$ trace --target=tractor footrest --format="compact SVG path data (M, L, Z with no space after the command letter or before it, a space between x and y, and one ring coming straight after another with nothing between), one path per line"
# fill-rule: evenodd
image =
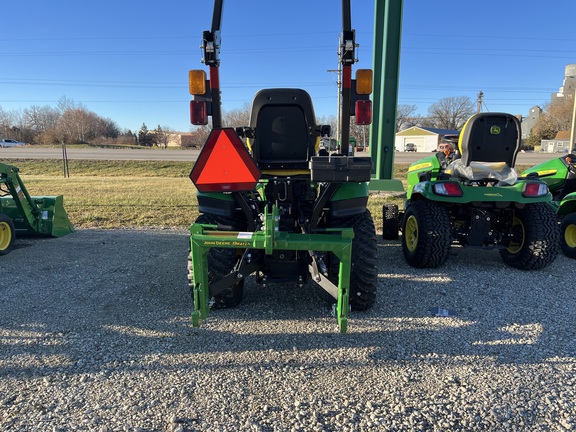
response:
M310 162L311 178L312 181L327 182L366 182L371 180L372 161L370 157L327 156L314 156Z

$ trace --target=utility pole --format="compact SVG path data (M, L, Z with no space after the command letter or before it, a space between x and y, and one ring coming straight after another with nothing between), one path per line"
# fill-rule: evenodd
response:
M482 112L483 96L483 92L481 91L480 90L477 96L477 113L481 113Z

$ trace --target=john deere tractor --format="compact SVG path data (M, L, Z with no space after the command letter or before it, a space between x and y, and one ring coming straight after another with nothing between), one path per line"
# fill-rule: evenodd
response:
M211 115L213 128L190 174L196 187L200 215L190 228L189 280L194 301L193 324L197 326L205 319L210 308L236 307L242 300L245 279L251 275L263 286L281 282L285 285L308 287L313 281L334 299L336 317L341 333L346 331L348 310L366 310L375 303L377 282L376 261L377 246L374 224L367 205L372 159L350 155L348 151L350 118L354 115L358 124L370 124L372 70L357 70L356 79L352 79L352 66L355 61L355 33L350 26L350 3L343 0L343 29L339 55L342 71L341 108L339 146L333 153L320 146L320 137L330 136L330 127L317 124L311 97L305 90L296 88L272 88L258 91L253 99L249 125L233 129L222 127L219 81L220 26L223 0L216 0L211 30L203 33L204 62L209 68L209 80L203 70L190 71L191 115L192 124L207 124Z
M560 219L561 240L560 244L565 256L576 259L576 155L571 153L562 156L537 165L529 169L522 173L523 176L538 175L542 180L546 182L552 194L553 198L550 204L553 210Z
M5 255L13 249L16 235L62 237L74 231L63 205L63 196L30 196L19 173L19 168L8 164L0 163L0 255Z
M513 115L502 113L479 113L470 118L461 131L457 151L453 153L440 152L416 162L409 167L407 182L407 198L401 224L403 254L410 266L432 268L445 264L453 243L471 247L498 249L504 262L511 267L526 270L541 269L554 261L558 253L559 233L555 215L549 205L552 198L546 183L534 175L519 178L514 168L516 157L520 147L521 132L519 120ZM384 208L384 236L391 239L398 236L398 209L389 206Z

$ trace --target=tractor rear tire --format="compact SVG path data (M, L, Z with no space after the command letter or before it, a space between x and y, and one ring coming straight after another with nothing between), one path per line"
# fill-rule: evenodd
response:
M15 227L13 221L7 216L3 214L0 214L0 255L4 255L8 253L13 249L15 238Z
M212 248L207 251L208 271L208 277L210 282L220 279L232 272L237 260L237 249L231 248ZM243 297L244 283L244 279L241 279L212 298L211 309L219 309L237 307L241 302ZM196 219L195 223L230 226L235 227L235 220L209 214L202 214ZM193 293L193 278L191 260L191 256L189 256L188 273L188 278L192 295Z
M561 230L561 247L564 254L569 258L576 259L576 213L572 213L563 217L560 228Z
M345 227L354 229L354 237L352 241L352 249L349 299L349 303L352 310L357 311L362 311L370 309L374 304L376 300L377 284L378 275L376 266L377 262L377 238L374 223L370 213L367 209L365 213L348 217L336 218L331 220L330 228L343 228ZM339 259L333 254L329 254L329 278L333 283L338 284L339 264Z
M500 250L501 257L506 264L512 267L523 270L536 270L544 268L555 260L559 250L560 238L557 217L550 207L543 203L527 204L523 209L516 212L513 223L513 229L516 233L515 240L509 244L508 248Z
M435 268L444 264L448 257L452 241L451 234L450 212L441 204L423 199L410 202L406 209L403 221L401 244L404 256L409 265L416 268Z
M397 240L399 237L399 225L398 206L395 204L384 204L382 209L383 219L383 232L382 237L386 240Z

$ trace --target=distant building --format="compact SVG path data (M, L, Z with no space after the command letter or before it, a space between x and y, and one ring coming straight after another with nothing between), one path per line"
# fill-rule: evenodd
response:
M454 130L414 126L396 133L395 142L395 147L396 151L405 151L408 144L413 144L418 152L431 152L436 150L440 141L444 135L458 135L460 131Z
M554 139L550 140L541 140L541 151L549 153L566 153L570 152L570 131L559 131Z
M563 83L558 92L551 95L551 104L561 99L566 98L574 99L576 88L576 64L570 64L565 66L565 73Z
M530 135L532 129L537 123L542 113L542 109L538 106L533 106L530 110L528 116L524 117L521 124L522 134L521 139L527 139Z
M189 133L179 132L172 132L167 134L168 136L168 141L167 145L172 148L177 147L188 147L190 141L194 134Z

